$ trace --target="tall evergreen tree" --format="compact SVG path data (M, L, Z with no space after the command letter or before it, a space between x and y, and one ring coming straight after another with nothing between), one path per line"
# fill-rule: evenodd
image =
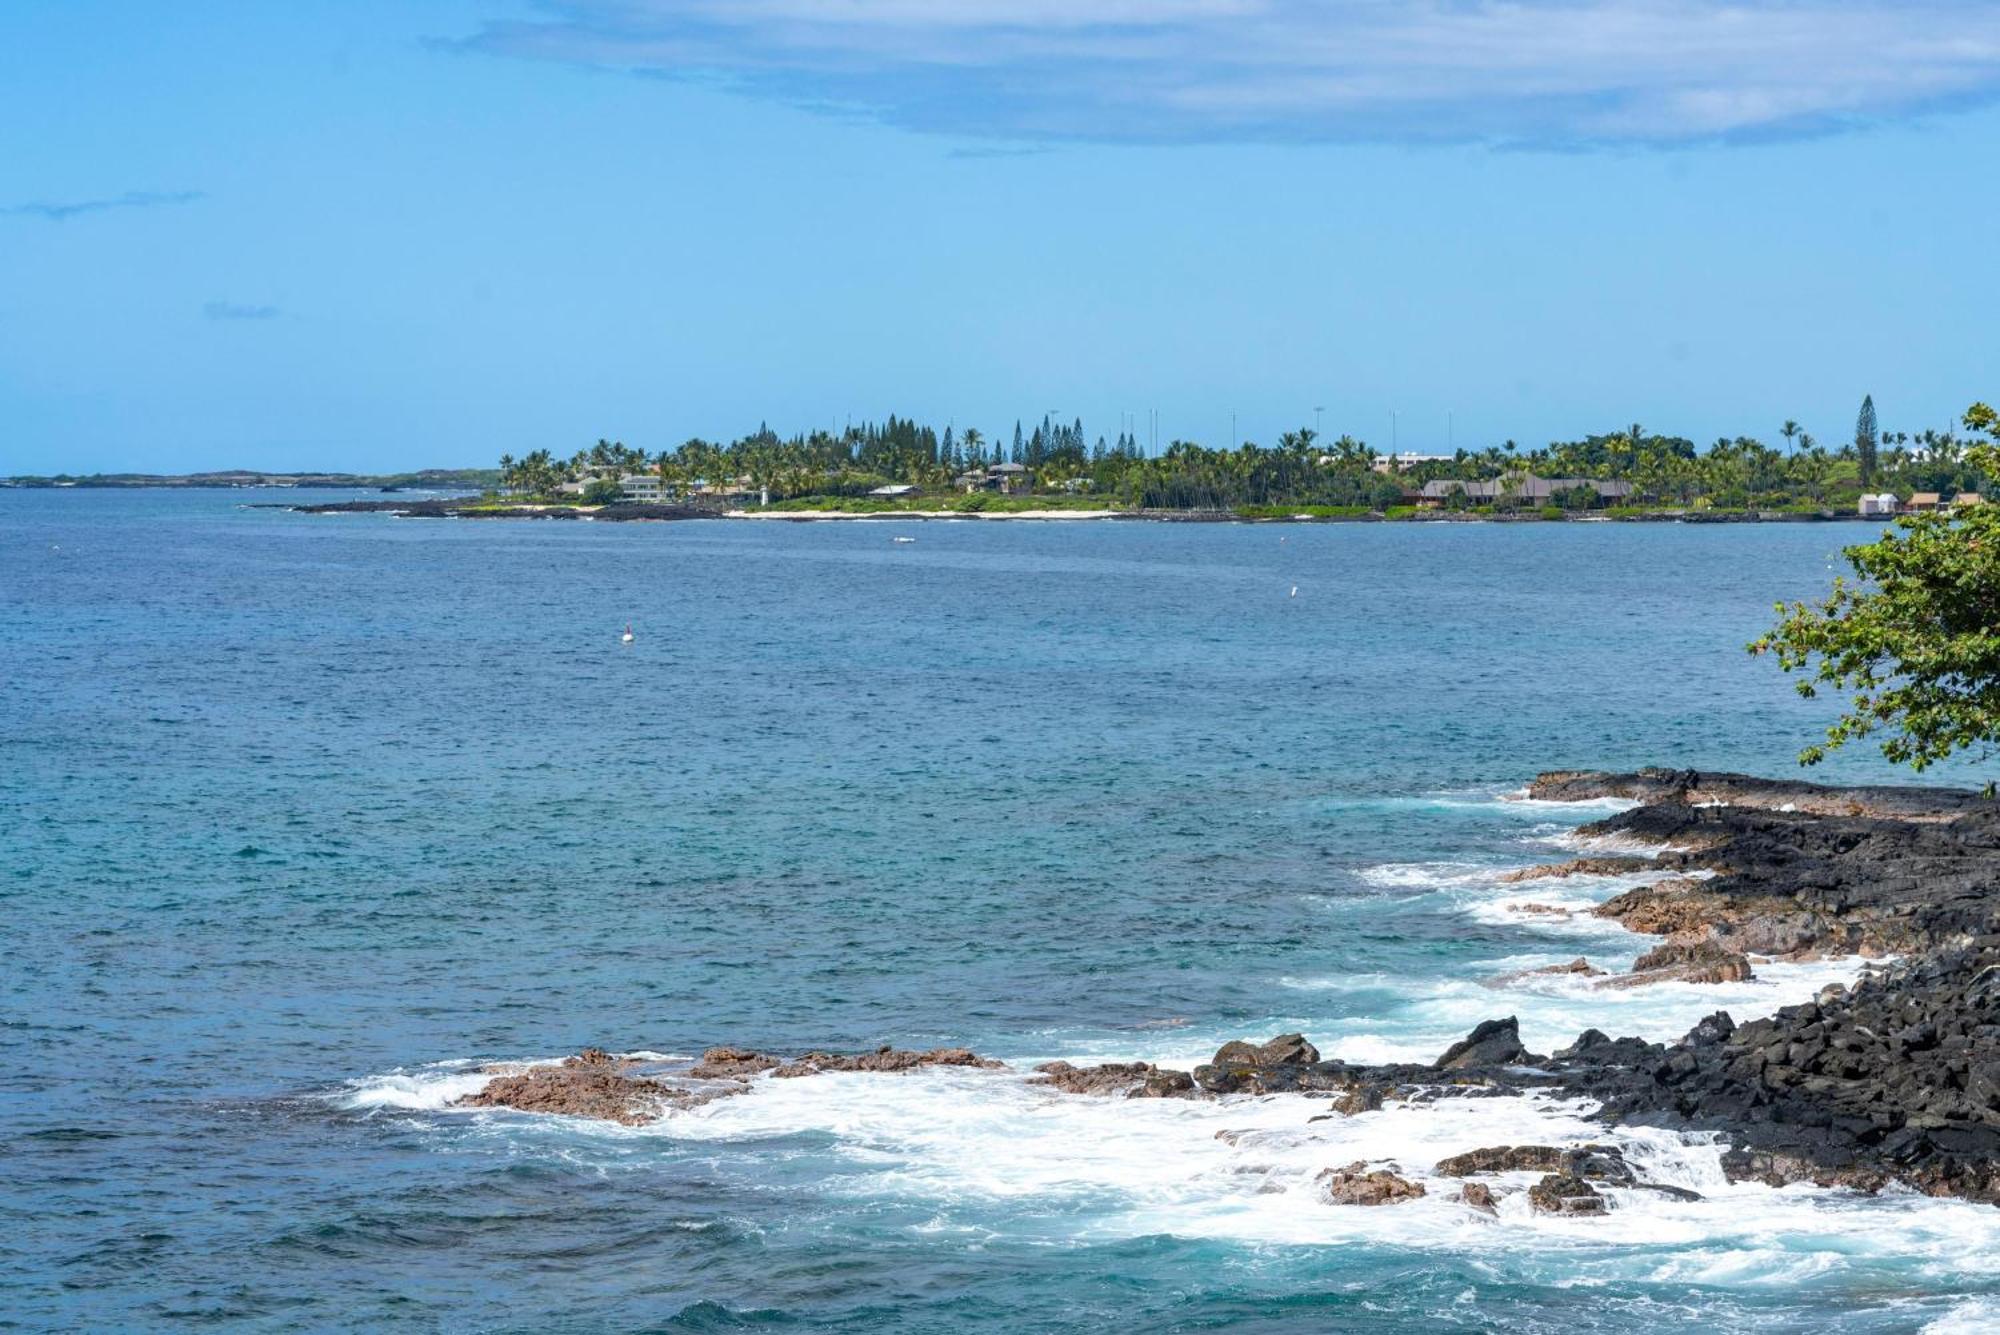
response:
M1859 465L1860 481L1865 489L1874 482L1877 469L1879 438L1875 408L1872 402L1872 395L1866 395L1859 411L1855 431L1855 450Z

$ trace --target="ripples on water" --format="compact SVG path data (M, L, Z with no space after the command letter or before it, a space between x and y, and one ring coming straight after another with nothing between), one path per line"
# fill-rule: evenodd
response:
M1777 771L1815 729L1812 709L1741 651L1777 598L1814 591L1851 527L1309 527L1008 524L606 526L312 518L238 508L244 493L0 493L0 905L5 905L0 1278L8 1318L31 1326L878 1328L1536 1328L1977 1329L1994 1319L2000 1212L1945 1202L1723 1185L1713 1147L1640 1131L1627 1144L1653 1175L1711 1195L1697 1206L1636 1198L1602 1221L1470 1218L1437 1191L1389 1211L1336 1210L1311 1201L1312 1174L1357 1157L1395 1158L1416 1174L1457 1148L1597 1133L1560 1102L1493 1099L1308 1124L1297 1102L1123 1104L1049 1097L1009 1074L790 1080L638 1130L446 1110L472 1061L553 1057L585 1045L690 1053L717 1041L790 1049L964 1043L1019 1064L1052 1057L1197 1061L1224 1038L1301 1027L1332 1056L1430 1057L1482 1017L1517 1012L1531 1045L1559 1046L1585 1025L1668 1038L1719 1005L1741 1016L1808 995L1848 966L1769 968L1759 984L1595 994L1559 978L1495 991L1492 975L1582 955L1618 968L1641 943L1596 921L1524 922L1509 902L1603 899L1623 881L1503 886L1498 871L1549 857L1578 812L1494 800L1542 767L1677 763ZM1835 777L1881 776L1857 755Z

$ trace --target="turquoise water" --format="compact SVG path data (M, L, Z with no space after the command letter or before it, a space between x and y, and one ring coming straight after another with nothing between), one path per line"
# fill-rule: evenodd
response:
M1047 1057L1197 1061L1225 1038L1303 1028L1330 1056L1429 1058L1482 1017L1518 1013L1531 1046L1557 1046L1585 1025L1668 1038L1720 1004L1742 1018L1806 996L1848 966L1770 968L1756 984L1592 994L1571 979L1492 985L1496 974L1579 955L1619 968L1642 943L1594 921L1533 921L1509 904L1603 899L1618 882L1507 887L1501 870L1558 856L1566 830L1596 813L1499 800L1542 768L1666 763L1783 772L1825 716L1742 650L1779 598L1816 592L1858 526L1323 526L965 523L607 525L435 522L243 509L252 493L0 492L0 899L9 937L0 988L0 1313L21 1326L496 1329L1367 1329L1976 1328L2000 1311L2000 1212L1947 1202L1723 1185L1711 1147L1635 1132L1630 1152L1707 1201L1628 1200L1606 1221L1480 1220L1434 1194L1389 1210L1336 1209L1313 1200L1311 1174L1358 1158L1394 1159L1419 1176L1444 1152L1588 1132L1572 1106L1499 1099L1313 1124L1295 1101L1131 1105L1043 1094L1020 1073ZM551 1058L587 1045L678 1054L723 1042L782 1049L968 1044L1018 1069L787 1081L637 1130L447 1108L473 1062ZM1826 767L1834 779L1890 774L1860 753Z

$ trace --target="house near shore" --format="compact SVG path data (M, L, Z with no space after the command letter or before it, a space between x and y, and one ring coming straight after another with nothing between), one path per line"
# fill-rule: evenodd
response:
M647 503L659 503L667 499L668 494L665 480L657 474L629 474L619 478L621 501Z
M1404 451L1392 454L1378 456L1371 463L1372 470L1378 473L1405 472L1422 464L1451 462L1458 456L1420 453L1412 451ZM1321 464L1335 462L1335 456L1321 456Z
M1982 497L1980 493L1974 492L1961 492L1956 495L1950 503L1955 508L1978 505L1982 503Z
M1858 513L1864 517L1879 517L1892 516L1898 513L1900 508L1900 501L1894 494L1885 492L1877 494L1862 494L1859 498L1857 504Z
M1025 489L1028 481L1028 470L1023 464L1007 462L993 465L983 470L971 470L958 476L954 482L968 493L983 491L1009 494Z
M1902 507L1903 513L1918 513L1933 512L1941 508L1941 494L1936 492L1915 492Z
M1628 482L1569 478L1545 479L1530 474L1509 485L1500 479L1477 480L1437 479L1427 482L1417 495L1416 504L1433 509L1447 504L1453 493L1462 493L1471 505L1491 505L1507 499L1519 505L1540 507L1555 504L1556 495L1580 488L1592 490L1599 505L1623 503L1634 494L1633 486Z
M919 488L910 484L890 484L873 489L867 493L869 497L879 499L889 499L912 496L918 493Z

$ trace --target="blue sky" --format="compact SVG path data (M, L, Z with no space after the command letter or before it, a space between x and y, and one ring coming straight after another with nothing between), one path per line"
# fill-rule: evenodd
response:
M1418 449L1573 436L1634 421L1704 440L1799 420L1825 442L1844 437L1866 392L1891 430L1942 426L1994 384L2000 202L2000 5L1952 0L1515 0L1099 0L573 0L561 4L12 0L0 13L0 473L235 466L378 469L466 463L609 436L654 449L770 424L783 432L898 412L999 433L1050 410L1105 435L1157 408L1162 438L1270 440L1323 406L1325 430Z

